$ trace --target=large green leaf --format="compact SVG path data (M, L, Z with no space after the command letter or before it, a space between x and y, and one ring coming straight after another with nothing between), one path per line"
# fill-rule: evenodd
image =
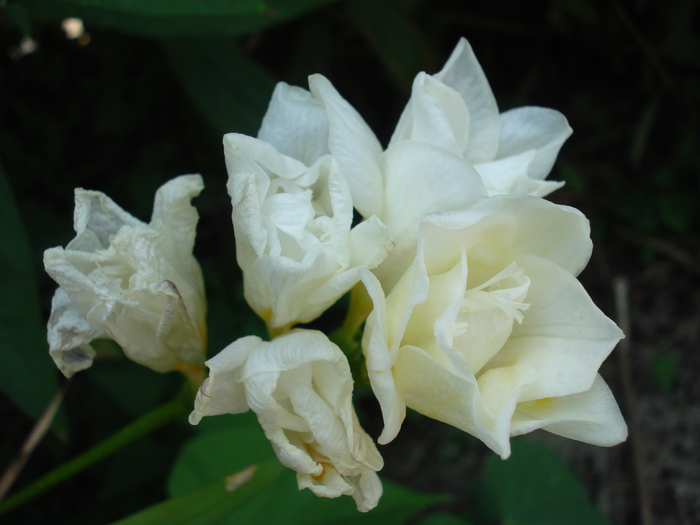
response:
M545 447L524 439L517 439L512 441L512 455L506 462L493 455L487 460L484 470L483 478L476 488L475 502L481 516L479 522L506 523L510 525L609 525L608 521L592 506L581 483L557 454Z
M283 468L273 456L260 463L252 465L240 472L233 472L221 479L188 493L144 510L114 524L115 525L213 525L221 523L222 518L230 514L233 510L249 501L270 485L280 474Z
M187 39L164 39L163 44L175 72L204 116L220 133L237 132L255 135L258 129L274 88L274 81L270 75L253 61L242 54L235 41L228 39L187 38Z
M190 16L215 15L263 14L270 8L267 2L260 0L151 0L147 1L139 0L61 0L66 4L84 7L91 7L111 12L131 13L140 15L157 16L163 16L186 15Z
M83 19L88 31L92 25L111 28L130 33L169 37L187 35L239 35L258 30L299 15L332 0L126 0L27 0L26 4L34 14L58 18L75 17Z
M415 493L384 480L384 494L377 508L365 515L357 511L354 500L349 497L330 499L319 498L307 490L299 491L294 471L287 470L267 488L246 504L236 509L221 524L246 524L273 523L281 525L305 525L329 523L398 525L428 506L445 498ZM229 429L216 425L212 431L198 436L185 445L172 471L169 488L171 496L178 497L229 473L240 471L248 465L260 462L273 455L272 449L252 414L248 413L238 416L226 416Z
M0 239L0 278L3 295L0 305L0 389L28 415L36 419L42 414L58 389L55 367L48 353L45 327L42 323L28 240L9 184L0 165L0 223L3 235Z

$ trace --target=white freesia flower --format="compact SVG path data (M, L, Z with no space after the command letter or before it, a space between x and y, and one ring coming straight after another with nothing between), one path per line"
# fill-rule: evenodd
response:
M406 140L425 142L447 150L462 157L472 164L482 177L489 195L519 193L544 196L561 187L564 183L544 180L549 173L562 145L572 132L565 117L555 110L538 107L521 107L499 114L498 107L486 77L468 42L462 38L441 71L433 76L421 72L414 80L411 97L401 116L388 148Z
M200 193L204 183L199 175L186 175L171 180L157 190L151 222L147 225L127 213L101 192L75 189L74 238L65 248L58 247L45 250L44 261L46 271L59 285L53 300L48 329L50 353L60 370L67 376L91 366L94 353L89 342L99 337L109 337L118 343L129 358L158 372L202 366L205 358L206 332L205 324L206 304L201 270L192 253L199 215L189 201Z
M627 430L613 396L596 371L622 336L620 329L595 306L575 277L586 266L591 249L587 219L579 212L534 197L509 195L487 198L468 210L430 214L421 221L417 258L386 299L377 279L368 271L362 275L376 306L367 323L363 344L371 386L381 405L385 426L378 442L387 443L398 434L407 407L455 426L481 439L504 459L510 454L509 437L542 428L559 435L607 447L625 439Z
M335 158L326 153L327 134L323 125L325 114L320 104L306 91L279 84L260 133L272 143L238 134L229 134L224 137L225 154L229 176L228 189L232 200L238 262L243 271L245 297L253 309L273 328L281 328L315 319L358 281L360 268L373 268L382 262L393 245L389 230L374 216L353 227L353 204L347 180L341 175ZM303 122L310 122L309 129L284 128L284 124L303 126ZM316 119L303 117L306 113L320 116ZM307 133L309 142L299 139Z
M382 486L376 472L382 468L383 461L371 439L360 426L352 404L353 381L347 360L339 348L319 331L297 330L268 342L254 336L245 337L234 342L206 363L211 374L199 390L190 422L196 425L203 416L245 412L250 408L255 412L280 461L286 466L296 471L299 489L308 488L321 497L353 496L360 511L367 512L376 506L382 493Z

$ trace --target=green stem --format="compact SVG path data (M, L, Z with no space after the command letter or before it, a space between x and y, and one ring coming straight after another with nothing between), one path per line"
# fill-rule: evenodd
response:
M353 287L350 294L350 301L347 314L341 327L338 331L344 335L348 340L352 340L366 319L373 309L373 303L364 285L361 281Z
M144 415L132 423L123 428L110 437L79 456L62 465L17 493L0 503L0 516L28 502L63 481L84 470L141 437L176 420L191 411L194 393L191 385L187 382L181 393L174 399Z

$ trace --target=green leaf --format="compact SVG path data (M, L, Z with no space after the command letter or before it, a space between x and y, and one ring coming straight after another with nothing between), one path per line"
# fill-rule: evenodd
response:
M219 133L237 132L255 135L259 128L275 84L271 76L253 61L241 53L236 42L230 39L164 39L163 45L175 72L204 116Z
M169 37L189 35L240 35L259 30L302 14L331 0L191 0L27 0L26 4L33 14L58 18L77 17L83 20L88 31L92 25L143 35Z
M61 0L66 4L85 7L92 7L100 10L151 16L162 16L185 15L191 16L204 15L226 15L259 14L265 13L269 8L266 2L259 0L150 0L146 2L142 0Z
M477 486L474 500L481 518L477 522L481 523L489 520L514 525L609 525L608 521L592 506L581 483L569 469L558 455L545 447L524 439L514 439L512 443L512 456L504 461L493 455L486 461L483 478Z
M451 514L440 512L426 516L419 521L418 520L417 525L471 525L465 518Z
M277 459L273 457L238 472L233 472L221 479L179 497L154 506L115 523L114 525L199 525L219 524L223 518L267 488L282 473L283 468Z
M0 222L3 234L0 243L0 288L4 292L0 305L0 389L28 415L36 419L42 414L58 390L55 366L48 354L45 325L42 323L28 240L10 186L0 165Z
M243 506L237 508L221 523L234 525L268 523L283 525L307 525L324 523L398 525L430 505L444 500L444 497L421 494L409 491L384 480L384 494L377 508L366 514L359 513L351 496L332 499L319 498L308 490L299 491L296 480L296 473L286 468L284 473L267 488ZM271 445L260 428L253 413L234 416L219 416L203 421L225 417L230 425L228 429L216 424L212 431L199 435L184 446L172 472L169 484L170 495L175 497L222 477L228 473L239 471L245 466L273 456Z
M214 429L193 439L183 446L178 459L173 467L169 481L169 493L171 497L177 497L231 473L239 471L250 465L274 456L273 450L252 412L234 416L221 416L205 418L201 424L213 424ZM217 428L216 424L222 419L229 424L228 428Z

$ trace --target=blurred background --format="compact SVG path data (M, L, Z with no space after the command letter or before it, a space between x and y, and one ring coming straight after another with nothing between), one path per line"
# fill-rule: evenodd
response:
M630 423L631 439L614 449L599 449L537 432L521 447L525 459L532 442L545 443L569 468L596 509L594 517L570 521L531 519L524 510L508 523L692 524L700 522L700 286L700 155L700 9L696 0L618 1L557 0L469 2L453 0L266 0L183 2L110 0L0 0L0 195L2 284L0 370L0 471L6 467L62 382L47 355L44 326L55 286L42 269L42 250L71 240L74 187L102 190L139 219L149 220L155 189L177 174L202 173L207 188L195 202L201 216L195 252L204 269L209 303L210 355L240 336L265 331L244 300L235 255L221 139L224 132L256 133L277 80L305 87L308 74L324 73L387 144L417 71L438 72L461 36L468 38L491 84L501 111L526 104L555 108L567 117L575 132L563 148L550 178L567 183L549 199L581 209L592 222L594 256L580 279L601 309L625 328L628 337L601 368ZM418 491L454 495L414 520L421 523L499 523L507 519L478 510L482 501L501 497L502 509L515 497L537 502L548 489L536 486L537 468L525 460L506 496L489 493L489 480L509 475L492 456L481 443L446 425L412 414L397 441L380 449L386 460L385 477ZM73 379L58 419L16 482L20 488L174 395L179 378L159 375L124 360L106 343L95 366ZM192 430L182 425L157 432L50 492L14 515L14 523L107 523L163 499L170 465ZM371 395L357 394L362 424L375 439L382 423ZM334 323L333 311L323 322Z

